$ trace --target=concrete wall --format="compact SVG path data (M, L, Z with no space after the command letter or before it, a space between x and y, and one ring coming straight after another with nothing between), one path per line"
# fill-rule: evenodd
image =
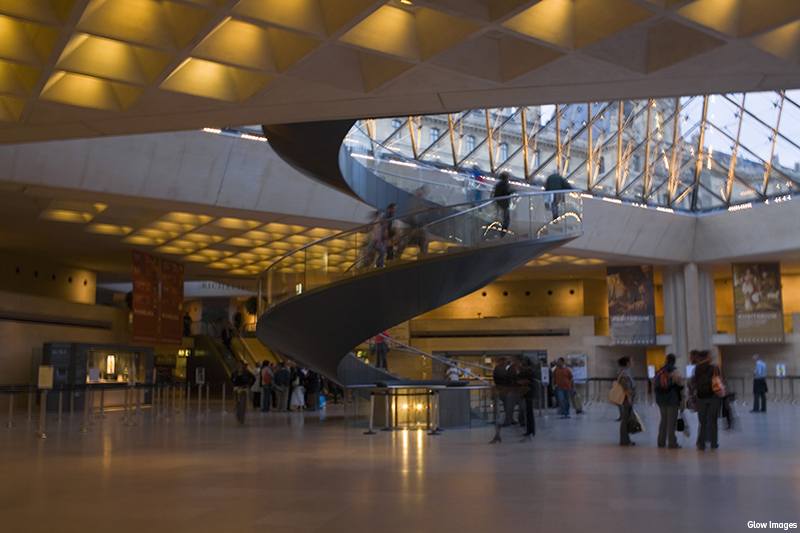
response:
M0 181L47 186L236 209L257 211L350 223L366 221L369 210L365 204L306 177L284 163L266 143L195 131L175 133L154 134L0 146ZM308 147L312 156L314 147Z
M130 344L130 337L128 330L128 312L122 309L69 302L38 296L0 291L0 309L4 314L25 313L25 320L0 319L0 337L3 341L3 346L0 352L0 383L28 383L31 372L31 353L34 348L41 349L45 342L91 342L107 344ZM59 319L68 320L83 320L100 324L105 323L108 327L84 327L46 323L36 323L31 320L45 320L56 323Z
M6 291L44 296L62 300L90 304L94 304L96 296L96 276L94 272L88 270L69 267L41 259L22 256L18 254L6 252L0 254L0 291Z

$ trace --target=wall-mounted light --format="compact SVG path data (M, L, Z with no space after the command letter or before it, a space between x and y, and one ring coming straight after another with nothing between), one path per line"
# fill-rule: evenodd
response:
M115 355L108 355L106 359L106 374L114 374L115 372L116 363L116 359Z

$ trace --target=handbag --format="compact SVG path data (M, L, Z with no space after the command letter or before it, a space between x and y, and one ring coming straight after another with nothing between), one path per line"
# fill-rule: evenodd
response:
M572 396L572 406L576 411L580 411L583 407L583 404L581 394L576 390L574 390Z
M685 428L685 422L683 418L683 413L681 410L678 415L678 418L676 424L676 430L680 432L683 432Z
M728 394L727 386L724 380L721 375L718 367L715 367L713 376L712 377L712 388L714 392L717 396L721 398L725 398Z
M631 416L628 423L628 433L633 434L645 431L645 429L640 416L636 411L631 411Z
M608 396L610 402L619 405L623 404L627 396L625 391L619 382L620 381L615 381L610 392Z

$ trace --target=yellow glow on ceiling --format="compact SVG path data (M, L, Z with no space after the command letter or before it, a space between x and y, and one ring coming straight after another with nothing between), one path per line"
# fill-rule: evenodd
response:
M289 2L285 0L241 0L231 11L235 14L244 16L285 27L291 28L318 35L323 37L328 35L322 9L318 0L293 0Z
M119 225L99 223L93 223L84 228L84 231L97 234L123 236L129 234L133 229L132 227Z
M151 226L159 229L171 232L184 233L193 230L196 226L192 224L184 223L179 223L160 220L152 223Z
M252 253L244 252L242 253L236 254L234 257L243 261L249 262L253 262L260 259L259 255Z
M304 226L294 225L289 225L278 223L273 222L262 227L261 229L271 234L276 233L285 236L291 235L303 232L309 229L311 229Z
M0 0L0 13L39 23L50 26L59 26L65 22L76 0Z
M272 77L204 60L193 58L189 58L176 68L161 85L161 89L218 100L236 103L244 102L273 79Z
M93 217L92 214L58 209L46 209L40 213L39 218L53 221L77 223L85 223L90 221Z
M316 240L316 239L320 239L331 236L337 233L337 231L320 228L313 228L305 232L305 234L312 237Z
M192 251L191 249L186 249L178 246L168 245L164 245L157 248L154 252L176 255L183 255L188 253Z
M82 107L119 112L125 112L140 97L145 89L120 83L106 81L98 78L59 71L54 71L42 91L40 99L47 100Z
M205 249L197 252L199 256L200 255L211 258L212 260L216 260L233 255L233 252L218 250L209 249Z
M170 221L185 224L190 224L197 226L206 224L215 218L207 215L196 214L181 212L170 212L162 217L162 220Z
M0 61L0 92L12 96L25 98L30 94L34 87L41 73L41 69L25 66L3 61Z
M307 237L302 235L293 235L283 239L284 241L293 244L302 245L310 243L314 241L315 239L311 237Z
M237 237L229 239L224 243L232 246L245 247L257 247L262 245L267 241L263 240L258 240L248 239L240 237Z
M214 244L224 240L224 236L202 233L198 233L189 233L182 236L182 238L190 241L207 245Z
M653 12L624 0L542 0L503 23L504 27L528 36L569 49L579 49L653 16Z
M39 218L48 220L77 223L85 223L91 221L95 216L103 211L108 207L107 204L80 202L60 200L52 200L49 204L47 208L40 213Z
M59 35L59 31L51 28L21 21L0 15L0 58L30 66L39 67L44 65Z
M139 245L154 246L159 246L165 242L165 239L146 236L144 235L129 235L122 240L122 242Z
M113 40L81 34L74 34L65 47L56 65L56 69L137 85L148 85L153 82L175 56L155 51L129 45Z
M197 254L189 254L191 255L187 255L182 258L186 261L197 262L204 262L202 263L213 261L213 259L203 255Z
M224 217L215 221L212 225L228 229L243 230L249 230L262 224L261 222L250 220L246 220L229 217Z
M231 265L226 263L215 262L207 265L209 268L222 269L226 270L231 269Z
M175 53L184 48L204 25L212 18L213 13L179 4L160 0L90 0L77 26L76 30L134 44L139 44L171 53Z
M176 239L170 242L169 244L193 251L201 247L202 244L183 238L179 238L181 239Z
M26 100L4 96L0 96L0 122L17 122L20 118L26 104Z
M218 25L192 52L193 57L242 68L255 70L263 73L276 75L284 71L320 44L319 40L274 28L267 28L251 23L228 18Z

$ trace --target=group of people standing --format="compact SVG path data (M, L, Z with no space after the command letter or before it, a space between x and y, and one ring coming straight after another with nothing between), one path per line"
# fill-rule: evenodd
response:
M712 450L718 449L718 418L726 419L728 430L735 424L735 414L732 404L735 397L728 389L719 367L714 361L710 350L691 350L689 356L690 363L694 368L692 376L685 380L677 369L675 355L667 354L665 363L656 373L652 383L660 413L660 419L657 446L676 449L681 447L677 441L676 434L686 422L683 418L685 407L698 414L696 448L702 452L708 447ZM631 373L632 361L628 356L619 359L620 372L617 381L625 392L625 398L620 407L620 445L631 446L635 444L630 438L636 391L635 382ZM764 412L766 408L766 364L756 355L753 387L755 399L753 412Z
M254 409L259 409L263 412L274 410L280 412L290 411L317 410L320 402L320 395L324 393L325 384L322 377L311 369L299 368L290 362L273 363L266 360L256 366L252 373L241 359L231 377L234 387L237 423L243 426L249 398Z

